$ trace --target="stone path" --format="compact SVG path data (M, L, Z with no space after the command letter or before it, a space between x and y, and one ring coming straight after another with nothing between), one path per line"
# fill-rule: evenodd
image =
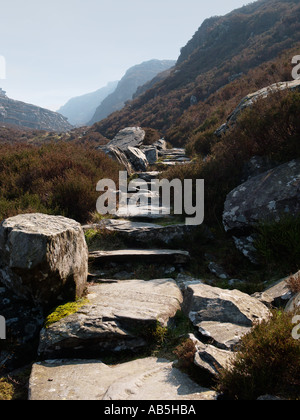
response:
M182 239L186 235L193 231L193 227L182 224L177 224L163 225L147 222L140 222L123 219L103 219L100 223L82 226L85 231L92 229L105 229L118 235L122 239L126 241L131 241L140 242L144 244L158 241L165 244L168 244L173 241Z
M185 149L175 148L177 149L171 149L163 150L159 152L160 160L161 163L168 166L172 166L186 164L191 162L191 159L186 156Z
M170 278L147 280L123 276L117 281L99 275L99 270L109 263L122 273L127 269L128 264L142 263L146 270L152 263L162 267L166 264L182 267L191 260L188 251L168 249L167 245L190 234L194 228L183 224L162 225L154 223L146 205L134 214L118 214L124 218L104 220L97 224L83 226L84 230L103 228L119 236L127 243L134 242L137 246L109 251L97 250L89 253L90 271L87 301L77 310L43 329L40 336L39 355L44 361L34 364L29 385L29 400L216 400L216 393L198 385L186 374L177 369L170 361L153 357L142 358L129 362L109 366L101 362L102 354L108 353L117 356L122 350L131 351L134 358L153 341L153 331L173 325L176 313L181 310L195 326L194 334L190 338L195 345L195 367L214 378L218 367L224 366L231 357L233 348L243 333L248 332L255 320L268 316L268 310L259 300L238 292L227 292L201 284L200 280L190 278L186 280L183 273L178 283ZM183 149L164 150L163 146L159 153L159 162L167 166L190 163ZM147 182L147 188L143 193L150 199L150 182L161 174L157 171L137 173L139 177ZM151 242L160 241L162 247L151 247ZM134 198L134 194L140 192L138 188L129 198ZM136 221L140 216L148 221ZM162 209L159 201L158 210Z
M102 351L116 352L140 349L147 346L147 331L156 328L157 322L162 326L167 326L169 320L175 316L177 311L181 308L183 297L176 283L171 279L160 279L162 280L145 281L141 280L119 281L115 283L97 284L89 287L87 301L77 312L68 316L44 329L41 334L39 350L39 355L46 358L74 357L81 356L90 357Z
M49 361L35 364L33 368L29 387L30 391L29 400L132 400L138 401L153 400L216 400L216 393L194 383L187 375L172 367L172 363L163 359L148 358L137 360L112 367L104 364L97 360L63 360Z
M190 261L190 254L186 251L175 250L157 249L144 250L136 249L125 249L127 250L105 251L97 251L89 253L89 258L92 263L101 265L101 264L118 262L119 263L142 262L146 264L157 263L162 263L185 264Z

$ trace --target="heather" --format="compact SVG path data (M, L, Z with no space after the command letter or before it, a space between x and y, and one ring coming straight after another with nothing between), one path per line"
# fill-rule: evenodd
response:
M110 178L117 182L119 167L115 162L109 159L103 154L93 149L76 144L66 143L58 143L54 144L48 144L41 147L21 144L13 145L6 144L0 147L0 218L4 219L22 213L31 213L38 212L69 217L81 222L87 222L96 209L96 203L98 196L96 189L97 182L104 178Z
M293 314L278 311L273 313L272 317L253 327L251 331L242 338L237 354L233 356L231 366L222 370L218 378L218 391L228 398L232 399L247 400L252 400L264 395L274 395L289 399L292 398L299 399L300 373L300 340L295 340L292 336L292 331L294 327L293 320Z
M300 149L299 145L300 129L299 117L300 109L300 92L282 92L269 95L267 100L263 99L256 102L251 108L246 110L238 119L236 124L221 138L216 137L213 130L209 129L200 134L188 148L195 157L195 164L187 166L179 167L169 170L168 175L169 179L180 178L205 179L206 189L206 222L212 224L220 223L226 197L228 193L241 183L244 164L254 156L266 156L279 164L300 157Z

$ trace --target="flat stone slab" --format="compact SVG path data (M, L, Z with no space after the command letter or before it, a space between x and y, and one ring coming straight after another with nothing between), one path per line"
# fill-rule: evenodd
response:
M171 207L163 207L159 205L153 205L155 204L148 205L144 205L138 206L134 204L129 204L125 206L120 206L116 213L116 217L123 218L143 218L154 219L171 218Z
M129 263L133 262L154 263L160 263L158 262L177 264L184 264L190 262L190 256L189 252L185 251L176 250L158 249L147 250L133 249L125 249L127 250L105 251L97 251L89 253L89 258L90 262L102 264L106 263L123 262Z
M121 150L125 150L129 147L140 147L143 143L146 134L144 130L143 130L139 127L128 127L124 129L118 132L118 133L114 138L114 139L109 142L107 146L116 146L120 148Z
M215 346L220 349L225 350L234 351L239 343L242 337L249 332L252 328L229 323L222 323L214 321L205 321L197 323L197 326L200 334Z
M84 230L104 228L119 235L123 239L132 240L148 244L152 241L158 241L167 244L174 240L178 240L183 239L184 235L191 233L196 228L193 226L188 226L184 224L176 224L165 226L153 223L141 222L137 222L128 220L112 219L106 219L97 224L83 226Z
M189 317L192 322L198 329L200 334L210 340L213 344L222 349L233 349L243 335L247 333L252 327L254 323L266 319L270 316L270 312L266 306L258 300L248 295L237 290L225 290L203 284L190 285L185 292L184 299L183 310Z
M151 171L147 172L138 172L137 174L139 179L145 180L146 182L150 182L155 179L159 178L159 177L161 173L160 171Z
M162 326L167 326L169 320L174 317L181 306L183 298L180 290L173 279L158 279L150 281L137 280L121 281L113 283L105 283L89 286L88 302L75 313L68 316L42 330L40 338L39 354L46 357L83 357L94 357L102 352L129 350L139 349L147 345L147 332L156 327L158 321Z
M164 359L145 358L115 366L108 366L97 360L56 360L38 363L33 365L29 386L29 400L33 401L42 400L100 400L113 401L130 400L135 401L158 400L214 400L218 397L215 392L201 387L192 381L187 375L172 367L172 363Z

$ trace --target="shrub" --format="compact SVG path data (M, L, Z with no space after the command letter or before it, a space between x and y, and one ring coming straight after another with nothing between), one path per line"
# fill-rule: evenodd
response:
M259 260L264 264L280 268L286 272L290 273L295 272L299 269L300 263L300 216L296 217L286 215L278 222L261 222L257 228L257 233L258 235L254 245L257 250Z
M294 294L300 293L300 271L294 275L290 276L286 281L289 288Z
M300 157L300 122L299 118L300 110L300 92L285 92L270 94L268 98L259 100L250 108L244 111L238 119L236 124L222 138L213 140L213 134L209 131L200 134L194 138L194 143L189 144L187 148L190 154L200 154L199 159L192 165L186 165L170 169L167 174L168 179L180 178L205 179L205 222L211 224L221 223L225 200L228 193L241 183L242 173L244 165L254 155L267 156L278 162L285 162ZM210 150L210 154L203 160L200 155L206 154Z
M144 145L151 145L161 138L161 137L160 133L156 130L151 128L147 128L143 127L143 129L145 132L146 133L145 138L143 142Z
M194 363L194 359L196 352L196 348L194 343L191 339L187 339L181 343L174 351L179 363L179 366L183 368L190 368Z
M11 400L13 399L14 389L13 384L8 380L4 378L0 378L0 401L6 401Z
M217 390L230 399L250 400L257 399L259 396L269 394L279 396L286 398L300 398L300 340L295 340L292 336L292 331L294 327L292 320L294 314L290 314L279 312L274 312L271 318L257 325L246 335L242 338L239 350L233 358L231 367L223 369L218 376L218 383Z
M118 164L107 157L102 153L88 147L72 143L58 143L54 144L48 144L41 147L25 145L4 145L0 147L0 220L21 213L38 212L61 215L72 218L80 222L87 222L91 213L95 211L98 194L95 187L100 179L109 178L117 183L120 168Z

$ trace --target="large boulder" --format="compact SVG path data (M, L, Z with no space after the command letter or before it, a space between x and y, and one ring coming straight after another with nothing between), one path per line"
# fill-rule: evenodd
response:
M300 213L300 158L279 166L271 170L250 179L248 181L234 189L227 197L224 210L223 219L225 230L240 233L247 232L260 221L279 221L283 214L296 215Z
M147 160L150 165L154 165L157 161L159 156L158 155L158 150L156 147L146 146L147 147L143 147L142 150L145 155Z
M140 147L143 143L146 135L145 131L142 128L138 127L128 127L124 129L118 132L118 133L108 144L109 148L111 146L115 146L121 149L122 150L127 150L129 146L130 147L134 147L136 148Z
M53 357L93 357L103 352L119 352L123 350L136 350L147 346L147 334L151 336L151 331L156 328L158 323L162 326L167 326L170 319L174 317L181 306L182 300L182 294L175 282L171 279L149 281L137 280L121 281L110 283L106 282L90 286L86 304L76 312L44 328L41 333L39 352L40 356Z
M28 300L38 306L49 308L65 300L73 300L84 295L86 286L88 270L88 251L83 231L80 224L75 221L59 216L52 216L41 214L26 214L10 218L2 222L0 226L0 282L20 298Z
M252 106L257 101L260 99L265 99L271 94L282 91L287 90L300 90L300 80L294 80L292 81L282 82L276 83L272 85L255 92L248 95L244 98L233 112L228 118L226 123L221 126L215 133L217 136L221 136L227 132L236 122L241 113L246 109Z
M108 145L104 146L97 147L97 150L103 151L107 156L121 164L128 173L130 176L135 172L144 172L147 170L149 163L144 152L138 148L129 146L128 148L121 148L115 145Z
M201 387L191 380L188 375L172 367L172 363L164 359L150 357L112 366L105 365L99 360L51 360L34 364L29 382L29 400L95 400L118 401L129 400L142 401L151 400L155 401L162 400L216 400L217 393ZM130 412L128 408L124 408L124 414ZM135 416L131 407L131 417ZM121 411L123 407L116 407Z
M201 335L208 340L214 345L222 349L231 350L238 344L242 336L250 330L255 322L268 318L270 313L266 306L256 299L248 295L237 290L225 290L203 284L196 284L188 287L184 296L183 310L190 319Z
M147 159L146 156L143 151L135 147L128 147L125 151L125 153L129 161L137 173L138 172L145 172L147 169L149 164Z
M268 287L265 291L256 293L253 296L268 306L273 307L283 307L287 305L287 304L293 296L293 294L290 289L287 282L288 278L285 278Z
M124 151L120 148L116 146L101 146L97 149L103 151L107 156L116 161L121 165L124 167L124 168L128 173L130 175L134 173L134 169L132 165L126 155Z

